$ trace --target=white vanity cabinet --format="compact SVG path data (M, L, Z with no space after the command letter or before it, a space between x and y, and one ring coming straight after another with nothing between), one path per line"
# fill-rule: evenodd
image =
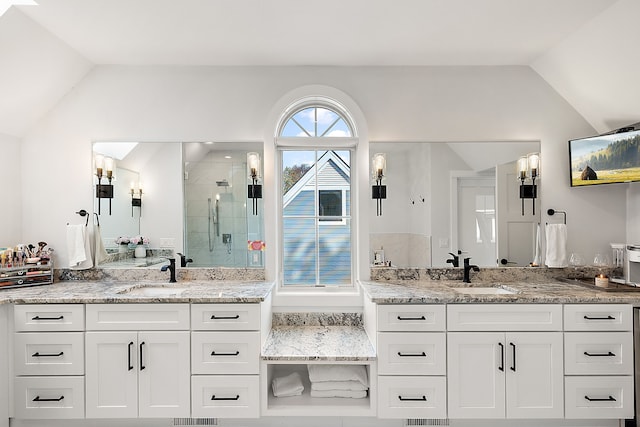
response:
M633 352L633 321L632 306L621 304L577 304L565 306L564 314L565 330L565 412L567 418L590 419L611 419L634 418L634 398L633 375L634 371Z
M190 416L190 328L188 304L92 304L86 306L87 319L85 343L86 351L86 418L165 418Z
M259 386L261 335L260 329L261 319L261 304L193 304L191 312L192 325L191 340L191 366L192 416L200 418L257 418L260 414Z
M563 418L563 354L562 305L488 304L447 305L448 341L447 349L448 417L453 419L458 418Z
M378 418L446 418L446 352L445 305L377 305L378 397Z
M14 305L13 369L14 375L14 410L16 418L29 419L67 419L84 417L85 366L84 351L84 306L71 304L50 305Z

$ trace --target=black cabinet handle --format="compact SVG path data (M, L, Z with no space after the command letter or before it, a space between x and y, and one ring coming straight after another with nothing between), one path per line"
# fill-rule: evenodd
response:
M32 357L59 357L63 355L65 353L61 351L61 352L53 354L53 353L42 353L37 352L33 354L32 353Z
M397 319L401 321L407 321L426 320L425 315L418 317L407 317L397 316Z
M237 314L234 316L216 316L215 314L211 316L211 320L226 320L239 319L240 315L238 314Z
M143 347L145 344L144 340L140 345L140 370L144 370L146 368L143 363Z
M217 352L213 351L211 352L211 356L237 356L239 355L239 351L237 351L229 353L224 353L220 352L216 353Z
M400 395L399 394L398 399L401 401L427 401L426 396L423 395L423 396L415 398L406 398Z
M64 399L64 396L60 396L59 398L40 398L40 396L36 396L32 401L37 402L51 402L56 401L58 402Z
M616 401L616 400L613 396L609 396L606 398L590 398L590 397L585 395L584 398L589 401L591 402L602 401Z
M512 365L510 369L515 372L516 370L516 345L513 343L509 343L510 346L512 346L512 357L513 355Z
M609 351L610 352L604 353L590 353L586 351L585 350L584 355L591 357L614 357L615 355L615 354Z
M427 356L425 352L415 353L407 353L397 352L398 356L403 357L425 357Z
M585 315L584 314L584 319L589 320L615 320L615 317L609 315L606 317L592 317Z
M498 343L498 344L500 347L501 360L500 365L498 368L500 371L504 372L504 346L502 343Z
M214 401L234 401L239 400L240 395L236 395L235 397L217 397L214 395L212 395L211 400Z
M57 317L41 317L37 315L33 317L32 320L61 320L65 318L63 317L65 316L61 315Z
M128 345L128 371L130 371L134 369L134 368L132 364L132 350L134 343L132 342L131 341Z

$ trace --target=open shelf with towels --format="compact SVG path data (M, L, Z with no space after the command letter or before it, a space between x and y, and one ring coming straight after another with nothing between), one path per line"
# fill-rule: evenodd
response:
M261 371L261 416L376 416L375 380L376 376L376 367L374 361L349 361L331 362L323 361L317 362L311 361L303 363L299 361L263 361ZM357 365L365 367L369 381L369 387L366 397L360 398L336 397L312 397L310 392L311 388L308 371L307 364L324 364ZM284 397L275 397L272 388L272 382L274 378L284 377L296 371L302 380L305 389L301 395Z

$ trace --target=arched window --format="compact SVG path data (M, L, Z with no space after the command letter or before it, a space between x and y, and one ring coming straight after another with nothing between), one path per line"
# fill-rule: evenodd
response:
M301 101L287 109L281 118L276 140L278 148L281 203L279 220L280 226L282 285L287 287L346 286L353 284L354 267L353 244L354 225L351 211L352 179L352 160L356 143L354 126L347 111L334 101L315 98Z

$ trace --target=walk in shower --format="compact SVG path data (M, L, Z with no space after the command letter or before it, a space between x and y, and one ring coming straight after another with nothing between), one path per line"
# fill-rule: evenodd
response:
M247 169L247 153L260 150L259 144L235 143L183 143L184 170L185 224L185 237L184 248L187 256L194 261L188 265L195 267L264 267L264 255L262 201L258 202L259 209L256 216L252 211L252 201L247 198L247 187L249 180Z

